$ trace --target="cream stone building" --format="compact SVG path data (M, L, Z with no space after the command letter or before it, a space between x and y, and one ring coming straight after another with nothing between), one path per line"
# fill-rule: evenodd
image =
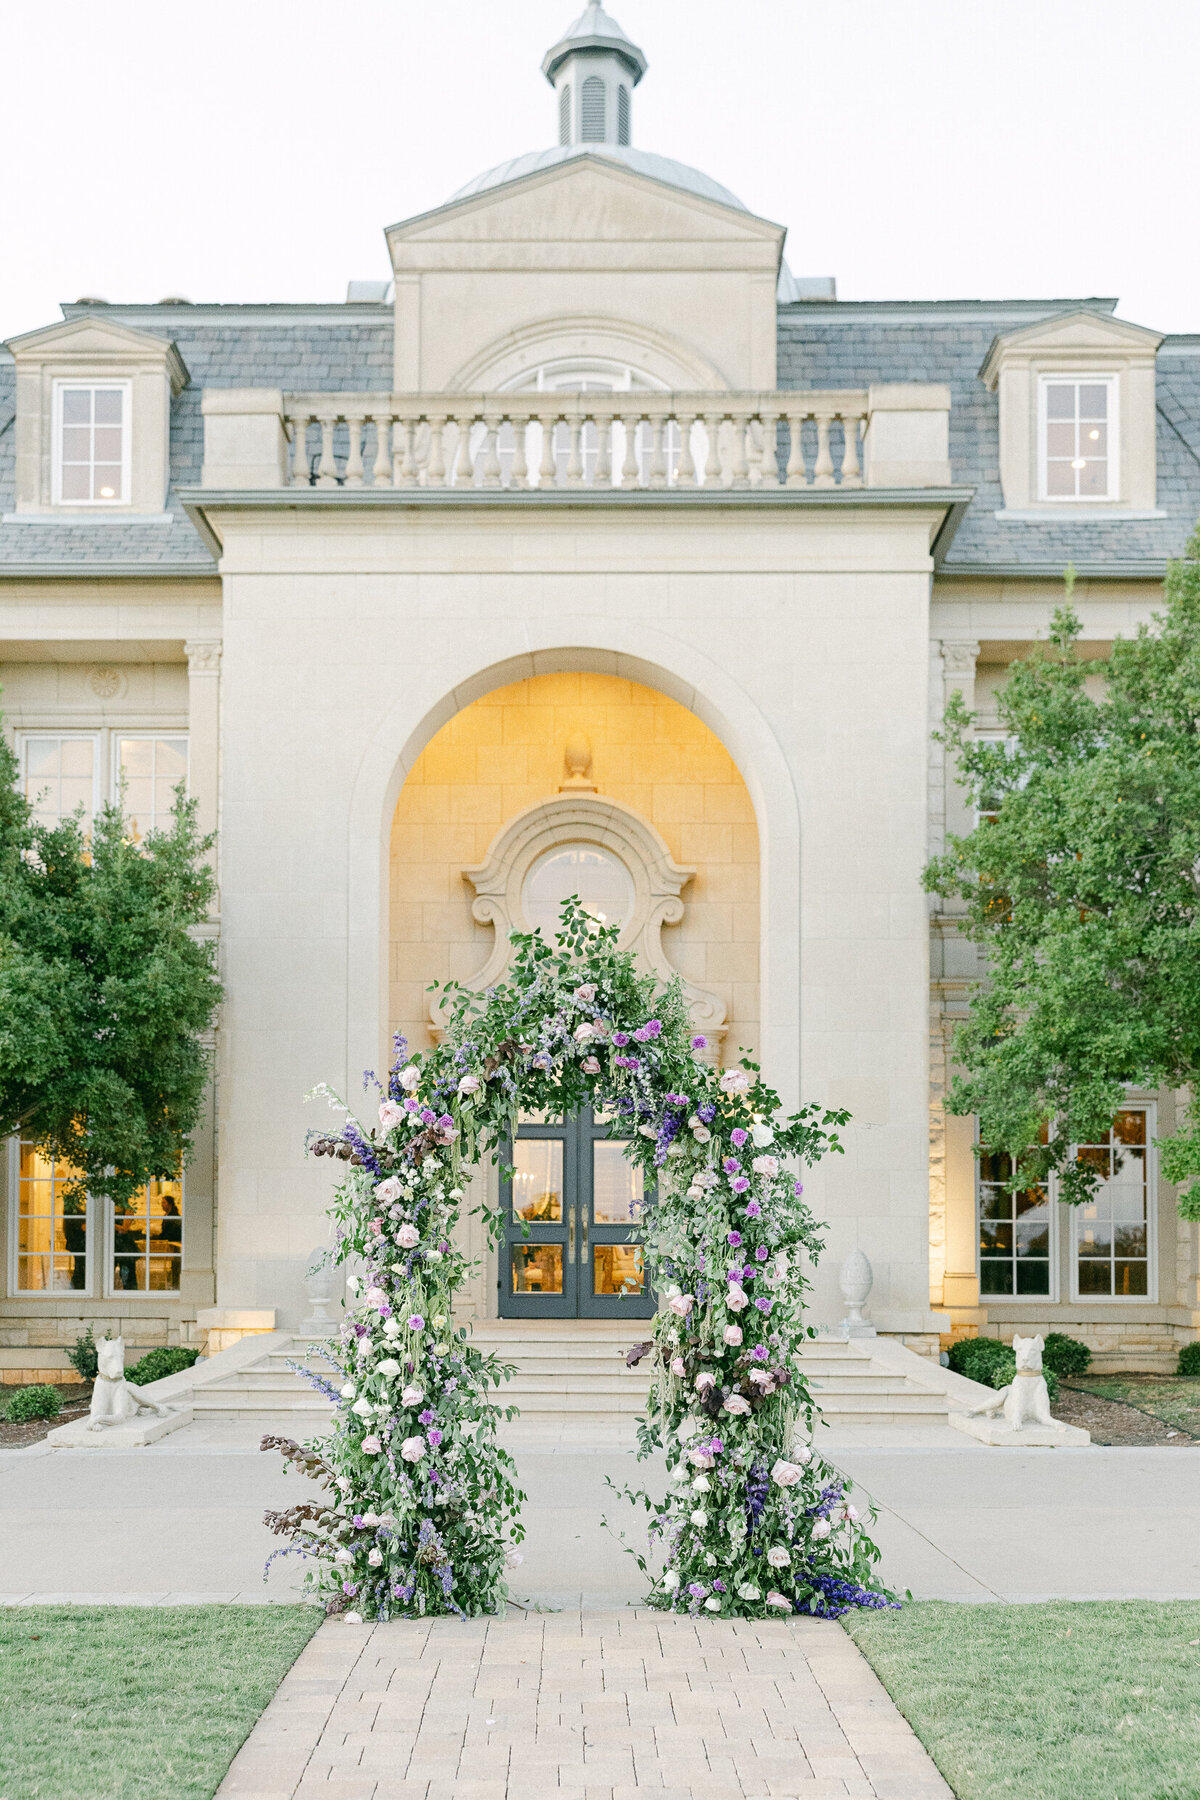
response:
M329 1116L303 1096L321 1080L353 1097L398 1030L419 1048L439 1026L434 982L497 980L511 927L547 922L576 889L662 974L678 969L716 1055L759 1057L782 1095L850 1109L844 1149L806 1181L829 1244L815 1279L814 1317L833 1327L845 1312L837 1272L856 1248L871 1260L875 1327L928 1355L953 1331L1058 1328L1085 1338L1114 1365L1164 1367L1198 1326L1197 1227L1180 1224L1150 1141L1171 1120L1171 1095L1130 1094L1095 1207L1014 1204L992 1162L975 1163L973 1122L942 1116L951 1034L977 970L974 953L921 890L922 864L969 816L931 733L956 688L993 728L1007 664L1044 631L1071 560L1090 655L1149 617L1200 507L1200 343L1120 320L1110 299L845 303L827 279L796 279L784 259L785 232L700 172L632 146L643 54L594 0L545 59L560 143L492 169L435 210L387 229L390 279L352 284L342 305L67 304L61 320L9 341L0 370L0 678L27 791L45 817L95 807L122 788L140 830L164 815L181 772L218 840L220 964L227 995L217 1034L211 1116L181 1183L156 1186L130 1214L64 1212L57 1172L15 1143L4 1166L0 1358L6 1378L57 1368L83 1320L120 1322L131 1341L231 1341L246 1328L300 1327L312 1250L325 1242L329 1167L305 1161L304 1132ZM598 1123L530 1123L519 1143L516 1212L535 1228L481 1254L469 1306L477 1317L584 1319L645 1314L625 1169Z

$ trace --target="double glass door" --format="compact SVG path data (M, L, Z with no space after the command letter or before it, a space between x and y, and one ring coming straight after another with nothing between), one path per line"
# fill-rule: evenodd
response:
M637 1240L645 1195L642 1174L624 1155L628 1139L613 1135L613 1121L586 1111L569 1120L550 1121L523 1116L506 1160L515 1169L511 1180L503 1177L502 1196L507 1220L500 1265L500 1315L513 1318L648 1318L656 1307L646 1287L642 1248Z

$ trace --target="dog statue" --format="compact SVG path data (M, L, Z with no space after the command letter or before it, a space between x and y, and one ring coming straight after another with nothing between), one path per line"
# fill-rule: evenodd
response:
M127 1383L124 1371L124 1338L104 1337L97 1344L98 1371L91 1399L88 1430L96 1433L107 1427L128 1422L144 1410L158 1417L166 1416L168 1409L142 1397L136 1386Z
M1002 1411L1005 1422L1016 1432L1029 1424L1052 1429L1058 1424L1052 1417L1047 1386L1042 1366L1044 1341L1041 1336L1026 1338L1014 1336L1012 1346L1016 1360L1016 1371L1013 1383L996 1393L995 1400L971 1410L970 1417L993 1417Z

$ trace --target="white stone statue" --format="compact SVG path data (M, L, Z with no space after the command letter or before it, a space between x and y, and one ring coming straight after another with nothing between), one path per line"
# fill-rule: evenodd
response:
M1048 1389L1042 1365L1043 1337L1014 1337L1012 1345L1016 1361L1014 1380L986 1403L966 1413L950 1414L948 1424L994 1446L1022 1447L1049 1447L1090 1444L1090 1433L1052 1418Z
M140 1411L148 1412L160 1418L166 1416L168 1409L146 1399L124 1377L124 1338L105 1337L97 1343L98 1371L91 1400L88 1430L97 1432L107 1427L124 1424L135 1418Z

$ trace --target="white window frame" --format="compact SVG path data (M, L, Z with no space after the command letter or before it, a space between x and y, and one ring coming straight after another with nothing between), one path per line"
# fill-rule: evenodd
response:
M187 796L191 795L190 780L191 776L190 759L191 754L190 731L186 726L178 731L164 727L139 727L127 730L119 727L112 727L110 733L109 760L109 790L114 804L124 807L121 788L121 776L120 743L131 740L158 741L171 739L184 741L185 747L185 785ZM166 827L155 825L152 829L163 829Z
M88 741L93 745L92 798L89 823L94 820L101 803L101 795L104 790L102 763L105 752L102 733L97 731L64 729L52 723L44 728L24 727L16 732L15 745L21 776L21 793L27 792L29 778L27 768L27 745L33 740Z
M143 1303L147 1301L179 1301L182 1297L182 1280L185 1264L185 1250L182 1227L187 1215L186 1169L179 1178L181 1232L179 1265L180 1287L173 1290L126 1288L117 1283L115 1267L115 1204L109 1199L101 1208L103 1230L98 1234L102 1241L103 1269L102 1294L105 1299Z
M1080 1294L1078 1278L1078 1248L1081 1207L1073 1206L1067 1209L1071 1215L1069 1247L1070 1265L1070 1299L1072 1305L1091 1306L1119 1305L1124 1307L1157 1305L1159 1292L1158 1270L1157 1194L1158 1184L1157 1152L1153 1142L1157 1129L1157 1109L1154 1101L1131 1100L1122 1103L1117 1111L1142 1111L1146 1119L1147 1291L1144 1295L1099 1294Z
M52 390L52 498L54 506L106 510L130 506L132 457L132 380L94 378L55 379ZM62 461L63 397L67 392L92 391L98 389L119 389L123 392L122 427L121 487L119 496L112 499L64 499L62 492Z
M1112 505L1119 502L1121 492L1119 451L1120 443L1120 376L1115 372L1076 372L1064 370L1038 374L1037 490L1040 502L1052 506L1083 507ZM1048 491L1048 441L1047 395L1049 387L1067 384L1103 385L1108 389L1107 449L1108 489L1104 495L1050 495Z
M7 1142L8 1174L8 1251L7 1292L10 1297L28 1301L60 1302L73 1298L83 1299L93 1297L96 1289L96 1266L99 1226L95 1201L89 1197L84 1217L86 1224L86 1282L82 1288L59 1288L55 1287L26 1289L20 1287L19 1223L20 1217L20 1137L14 1134Z
M980 1287L980 1305L1006 1308L1013 1305L1036 1308L1059 1304L1061 1291L1060 1220L1062 1209L1059 1204L1056 1183L1052 1177L1046 1184L1049 1208L1048 1234L1049 1254L1049 1290L1047 1294L984 1294ZM980 1159L974 1157L975 1246L975 1270L977 1278L982 1283L981 1227L982 1223L982 1180ZM978 1119L975 1123L975 1142L979 1145Z

